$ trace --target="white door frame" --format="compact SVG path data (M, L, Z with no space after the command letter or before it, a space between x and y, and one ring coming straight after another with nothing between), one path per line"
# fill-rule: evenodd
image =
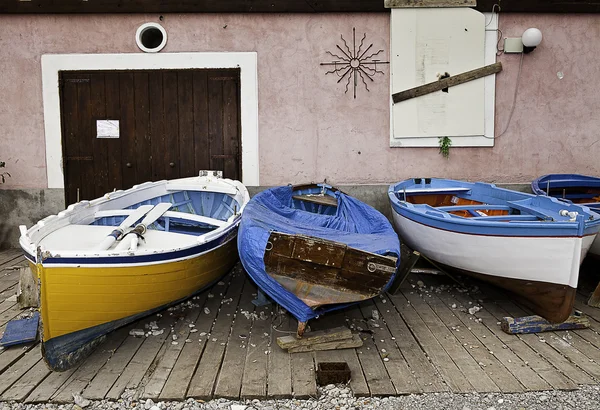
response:
M249 186L259 186L258 117L258 97L257 52L227 52L199 53L113 54L55 54L43 55L41 60L42 68L43 96L47 176L48 188L64 188L63 160L62 149L59 80L59 71L127 70L161 69L224 68L240 68L241 120L242 170L242 182Z

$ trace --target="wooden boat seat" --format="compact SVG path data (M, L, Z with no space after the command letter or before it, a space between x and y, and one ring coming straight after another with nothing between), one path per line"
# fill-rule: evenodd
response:
M531 208L514 202L509 202L512 206L504 205L478 204L479 205L465 205L447 206L435 207L434 209L447 212L460 211L467 211L471 212L473 216L468 219L474 219L494 221L535 221L540 219L547 220L550 216ZM509 211L512 209L516 209L525 213L523 214L494 215L486 216L472 213L472 211L481 210L496 210Z
M467 210L465 211L486 210L501 210L510 211L511 207L503 205L479 204L475 205L465 205L445 206L435 207L434 209L447 212L454 211L460 211Z
M165 243L168 249L188 247L197 244L197 236L178 233L160 231L156 230L148 230L144 235L144 241L140 241L137 248L143 250L152 249L161 250L165 249Z
M395 191L396 194L402 194L406 193L408 195L414 195L412 194L421 195L439 194L460 193L458 192L466 193L471 191L471 188L461 187L442 187L436 188L433 187L429 188L416 188L403 190Z
M56 253L60 254L61 251L79 251L83 252L93 250L115 227L111 226L91 225L68 225L51 233L40 241L40 245L47 249L51 249ZM148 230L144 235L145 242L140 240L139 249L165 249L165 243L168 249L191 246L197 243L197 236L177 233L154 230Z
M219 227L227 225L227 222L214 218L204 216L200 215L174 211L167 211L163 216L165 217L182 219L190 221L197 222L214 226Z
M228 222L214 218L203 216L201 215L175 211L168 211L162 216L164 217L175 218L187 220L194 222L211 225L217 227L225 226ZM105 217L123 216L127 216L134 212L134 210L128 209L120 209L116 210L111 210L99 211L94 214L94 219L99 219Z
M337 199L329 195L314 195L306 194L304 195L293 195L292 198L298 200L314 203L319 205L323 205L337 207Z
M496 221L519 222L530 221L536 221L540 219L536 216L532 215L520 214L510 214L508 215L482 216L475 216L469 219L479 220Z
M530 206L528 206L529 198L524 200L514 201L507 201L510 207L518 210L527 214L533 215L544 220L549 220L554 218L545 213L541 212ZM526 203L520 203L524 201Z

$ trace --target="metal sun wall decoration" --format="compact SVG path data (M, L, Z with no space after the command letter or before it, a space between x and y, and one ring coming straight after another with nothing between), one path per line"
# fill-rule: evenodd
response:
M377 65L389 64L389 61L382 61L373 58L383 51L383 49L366 56L365 56L373 46L373 42L362 52L363 45L366 38L366 33L364 33L357 50L356 43L356 31L353 27L353 46L351 50L342 34L340 36L346 51L340 45L336 44L337 49L340 50L343 56L338 55L326 50L326 52L338 60L320 63L323 66L334 66L333 70L328 71L324 74L336 74L340 77L336 83L340 83L344 78L347 78L345 93L348 93L349 84L353 79L353 85L354 97L355 99L359 76L367 91L370 91L366 82L365 77L374 83L373 77L377 74L384 74L384 72L377 69Z

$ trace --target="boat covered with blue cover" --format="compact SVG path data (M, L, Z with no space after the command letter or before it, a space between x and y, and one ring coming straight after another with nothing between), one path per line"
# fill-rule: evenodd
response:
M451 268L487 281L514 292L537 314L553 322L562 322L571 314L575 298L580 264L600 230L600 215L586 207L548 197L499 188L492 184L429 178L414 178L391 185L388 193L393 212L394 223L401 237L406 244L443 268Z
M243 214L238 235L238 247L242 264L248 273L261 289L298 319L300 336L307 321L329 311L341 308L349 304L377 296L389 288L395 278L400 258L400 245L398 237L390 223L382 214L370 206L327 185L321 184L298 186L283 186L266 190L253 197L247 205Z
M533 180L531 186L532 192L538 195L546 195L584 205L599 213L600 211L600 178L591 176L576 174L548 174ZM589 250L589 254L600 257L600 239L596 239Z

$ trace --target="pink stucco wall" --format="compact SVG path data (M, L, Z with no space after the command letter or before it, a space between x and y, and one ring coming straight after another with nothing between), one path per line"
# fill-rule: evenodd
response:
M385 58L389 57L389 14L382 14L260 15L212 15L165 15L162 23L168 32L169 41L163 52L254 51L258 53L260 163L260 184L269 185L324 179L339 184L386 183L412 176L437 176L501 182L527 182L538 175L550 172L573 172L600 174L599 152L600 118L594 111L600 98L594 85L600 69L596 59L600 52L600 22L595 15L501 15L500 26L505 36L520 36L526 27L539 27L545 36L541 46L524 59L516 106L510 127L493 148L453 148L449 160L442 158L435 148L389 148L389 67L369 85L370 93L360 86L356 100L318 63L330 60L325 50L334 50L341 33L348 40L355 26L358 35L367 32L367 42L384 49ZM138 52L134 39L135 28L147 21L158 21L159 15L13 16L1 15L0 23L0 156L13 176L2 188L43 188L47 186L46 175L40 57L48 53L109 53ZM504 129L512 102L520 55L501 55L504 71L497 76L497 134ZM562 81L556 74L560 71L564 73Z

